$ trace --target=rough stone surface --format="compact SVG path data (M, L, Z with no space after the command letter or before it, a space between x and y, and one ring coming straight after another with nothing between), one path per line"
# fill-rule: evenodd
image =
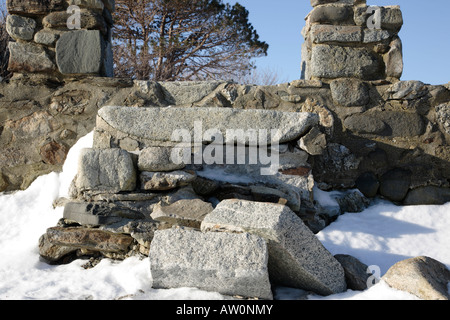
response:
M342 47L340 46L319 44L312 48L311 69L311 76L319 78L341 78L352 77L361 79L374 80L381 77L380 73L381 67L380 63L373 53L365 48ZM327 61L327 63L323 63L323 61Z
M433 186L424 186L426 187L421 187L413 189L409 191L407 196L404 201L404 205L442 205L450 201L450 188L445 188Z
M316 126L311 129L308 133L299 140L299 147L304 150L309 154L314 156L315 155L321 155L326 147L327 142L326 139L326 135L320 131L320 129Z
M223 136L226 142L228 130L242 130L246 133L248 129L258 130L268 130L267 143L276 142L282 143L293 140L299 137L318 121L317 115L308 113L279 112L264 110L241 110L226 108L136 108L110 106L102 108L98 113L100 118L105 121L108 125L122 133L138 138L142 138L157 142L171 142L175 129L184 130L188 137L195 139L194 133L195 123L201 123L200 131L203 133L211 129L217 129ZM269 133L273 128L279 131L273 136ZM177 119L177 128L173 127L173 119ZM207 142L210 138L203 136L203 141ZM244 137L244 141L248 143L248 138ZM131 127L129 123L135 124Z
M12 72L27 72L31 73L44 72L52 72L56 67L49 55L47 51L41 46L29 43L9 42L10 57L9 61L8 70Z
M334 5L332 6L319 6L314 8L310 15L310 19L311 23L332 24L338 24L347 22L353 19L353 10L351 6L347 5Z
M201 223L206 215L213 211L212 205L199 199L188 199L184 200L180 200L170 205L165 206L158 204L154 207L151 215L152 219L159 221L167 222L172 225L176 225L200 229Z
M141 172L140 177L141 190L160 191L165 191L188 185L195 180L196 176L194 173L189 173L185 171L159 172L147 172L143 171L145 172Z
M367 282L370 276L368 272L368 266L359 261L358 259L349 255L339 254L334 256L344 268L346 281L348 289L352 290L363 291L367 289Z
M390 268L382 278L388 285L398 290L405 291L415 295L424 300L449 300L450 296L448 289L448 284L450 281L450 270L442 263L430 257L421 256L400 261Z
M149 255L153 288L166 288L195 287L203 290L217 292L226 295L239 295L245 297L257 297L263 299L273 299L267 267L268 256L267 245L262 238L247 233L237 234L208 232L204 233L190 229L174 228L156 232L151 246Z
M96 30L79 30L73 32L62 34L56 45L56 59L59 70L62 74L99 74L101 71L103 60L103 50L104 44L100 32Z
M159 172L174 171L182 169L186 166L184 163L178 164L179 163L174 163L173 159L178 159L181 153L181 158L182 156L183 148L155 147L149 147L142 150L139 156L138 167L140 171Z
M402 201L406 196L408 192L411 182L411 171L398 168L389 171L382 175L380 179L380 194L393 201Z
M422 97L428 93L428 89L423 82L414 80L409 80L407 81L401 81L394 84L389 87L386 91L385 95L387 99L396 100L409 100L416 99Z
M203 220L201 227L203 231L219 231L248 232L262 237L268 241L270 257L269 264L271 279L280 284L314 291L319 294L327 295L344 291L346 287L343 269L334 257L327 251L316 237L290 209L283 205L263 203L239 200L224 200Z
M309 35L314 43L320 43L339 42L348 43L357 42L361 42L362 36L362 31L360 27L356 26L344 26L322 25L312 25Z
M20 16L16 15L8 15L6 22L6 28L9 35L15 40L23 40L28 41L33 39L34 34L36 27L36 22L34 19Z
M368 86L364 82L354 79L339 79L331 82L330 87L333 99L335 101L341 105L346 107L357 106L363 106L369 103L370 99Z
M444 103L446 104L441 104L437 106L436 106L435 110L436 110L437 119L442 126L445 132L450 135L450 103Z
M7 9L9 13L26 14L44 14L48 13L53 10L63 9L63 0L7 0Z
M117 149L102 150L98 149L83 149L80 154L76 182L76 186L79 191L86 191L91 190L117 192L122 191L133 191L136 186L136 170L131 155L127 152L123 150Z

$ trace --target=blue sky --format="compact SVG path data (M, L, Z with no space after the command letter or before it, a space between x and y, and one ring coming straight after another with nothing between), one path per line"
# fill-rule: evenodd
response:
M420 80L429 84L444 84L450 82L450 0L367 0L367 4L380 6L393 5L400 5L403 13L404 23L403 27L399 34L403 42L404 68L402 80ZM256 59L256 65L260 68L268 68L277 72L282 82L300 79L301 45L303 41L301 30L305 23L304 18L312 9L309 0L238 0L236 1L226 1L232 4L238 2L247 8L250 13L249 19L260 36L261 40L266 41L270 47L267 57Z

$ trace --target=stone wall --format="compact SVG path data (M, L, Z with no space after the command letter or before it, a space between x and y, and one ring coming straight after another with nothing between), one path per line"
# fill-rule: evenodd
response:
M41 1L7 0L7 7L9 14L7 18L7 30L13 41L9 43L10 57L8 70L15 73L25 73L48 74L58 78L85 75L97 75L111 77L113 73L113 61L111 41L112 15L114 11L114 0L63 0Z
M371 7L367 6L365 0L329 0L319 1L314 0L310 2L314 8L306 18L306 25L302 31L305 41L302 48L302 78L307 80L314 79L326 80L340 78L356 78L364 80L382 80L386 79L399 80L403 72L402 49L402 42L398 35L403 23L402 13L399 6Z

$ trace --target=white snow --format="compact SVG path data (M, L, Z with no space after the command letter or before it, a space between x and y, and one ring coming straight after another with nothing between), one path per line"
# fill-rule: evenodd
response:
M107 300L117 299L156 300L220 300L229 298L213 292L206 292L193 288L184 288L165 290L151 289L150 260L133 257L121 262L104 259L94 268L85 270L82 266L86 261L78 260L66 265L52 266L40 260L38 250L38 240L47 228L54 226L62 216L62 208L52 208L52 202L60 196L66 196L68 188L77 170L78 151L82 148L92 146L92 132L76 144L70 151L62 173L53 173L39 178L25 191L0 194L0 300L65 300L84 299ZM450 203L442 206L427 206L399 207L385 201L379 200L362 213L347 213L341 216L332 224L317 235L327 249L334 254L351 254L367 265L378 266L382 275L395 263L401 260L424 254L440 261L450 267L450 251L448 247L450 240ZM381 281L364 292L350 291L325 297L308 294L301 290L289 288L276 288L274 296L278 299L306 299L314 300L323 299L348 300L412 300L417 298L407 293L392 289L385 282ZM321 193L317 196L330 206L335 204L330 194Z

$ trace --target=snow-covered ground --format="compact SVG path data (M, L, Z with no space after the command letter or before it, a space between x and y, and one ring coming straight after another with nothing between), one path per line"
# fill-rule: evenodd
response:
M92 133L82 139L71 149L62 173L53 173L39 178L25 191L16 192L12 194L0 194L0 300L67 300L84 299L107 300L119 299L178 300L219 300L227 298L217 293L206 292L193 288L185 288L165 290L156 290L151 288L151 277L148 259L129 258L121 263L104 258L95 268L85 270L82 266L86 261L77 260L67 265L51 266L39 260L38 240L48 227L53 227L62 216L62 208L53 209L52 203L57 197L66 196L69 184L76 172L76 165L79 149L92 146ZM424 255L434 258L450 267L450 203L442 206L429 206L399 207L382 200L376 202L363 212L355 214L349 213L340 216L338 220L317 235L327 249L334 254L351 254L383 275L394 263L407 258ZM417 298L409 294L392 289L382 281L363 292L350 291L326 297L308 295L307 299L313 300L328 299L343 300L347 299L372 300L411 300ZM289 288L276 288L275 298L288 300L303 298L305 292ZM319 195L331 202L330 194L323 193Z

